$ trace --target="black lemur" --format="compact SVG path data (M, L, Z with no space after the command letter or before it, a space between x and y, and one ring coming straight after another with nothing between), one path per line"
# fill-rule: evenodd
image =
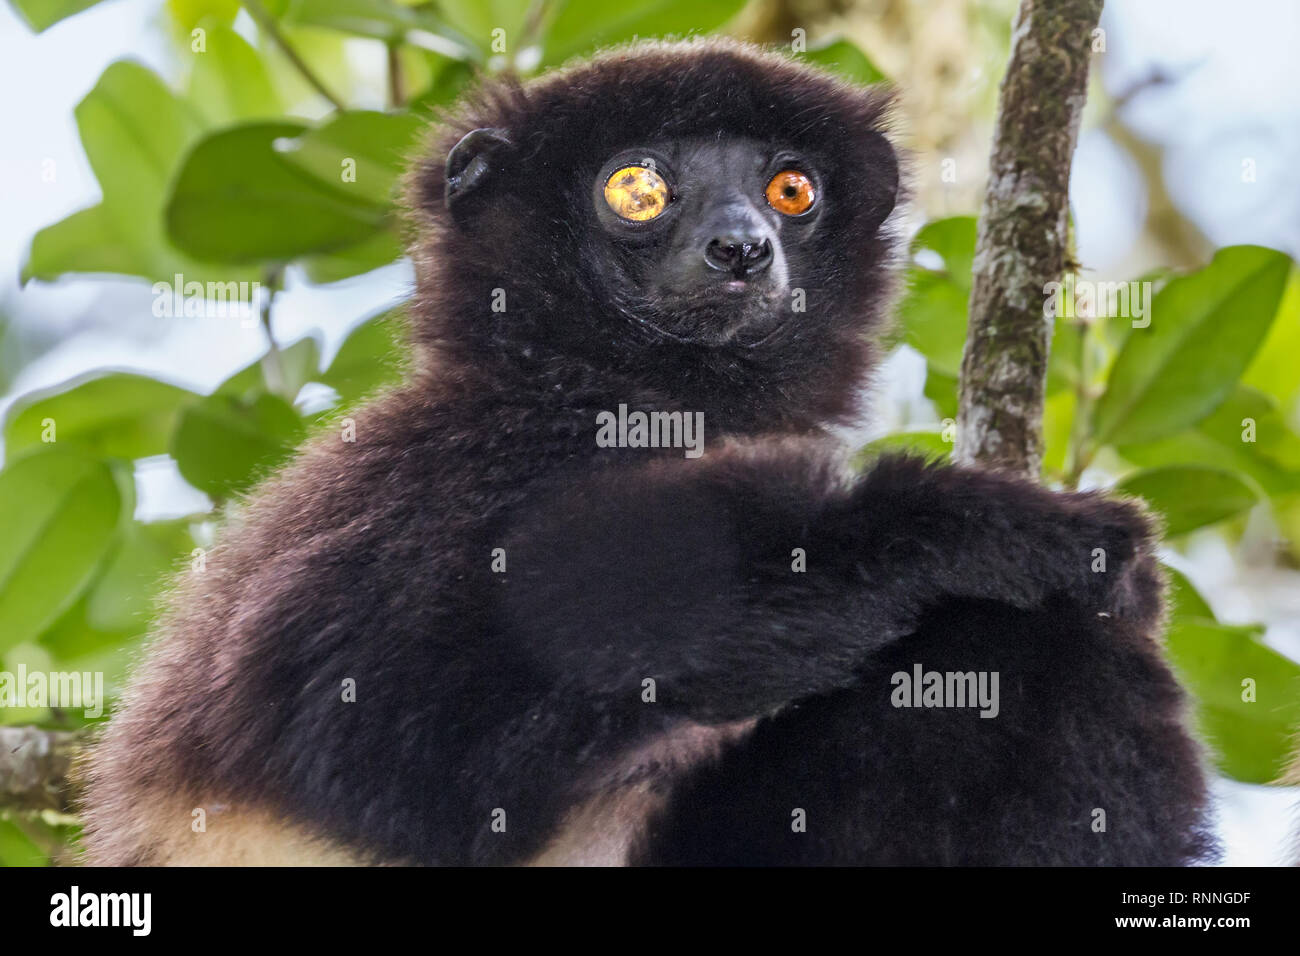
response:
M250 498L199 572L178 586L149 655L88 767L86 851L90 863L1178 864L1213 855L1202 749L1187 729L1184 696L1161 655L1162 582L1152 557L1153 529L1138 507L1094 494L1057 493L1009 476L888 457L854 476L835 433L857 417L897 270L900 162L887 137L888 96L742 44L707 41L630 46L525 84L490 82L438 127L408 179L416 272L409 381L355 412L355 442L326 432ZM950 673L996 692L989 707L941 695Z

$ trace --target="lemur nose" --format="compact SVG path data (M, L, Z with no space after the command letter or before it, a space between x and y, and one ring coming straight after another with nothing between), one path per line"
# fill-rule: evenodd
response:
M706 247L704 255L707 265L711 268L730 273L737 278L760 273L770 265L773 259L772 243L767 239L761 240L730 235L714 237Z

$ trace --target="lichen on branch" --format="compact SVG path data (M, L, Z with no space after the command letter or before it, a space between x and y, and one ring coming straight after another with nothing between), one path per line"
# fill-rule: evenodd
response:
M1045 286L1060 279L1066 267L1069 175L1085 100L1092 49L1103 0L1022 0L1013 28L1010 62L1001 85L988 181L978 227L967 338L961 372L956 459L1038 477L1043 455L1042 416L1052 321L1044 315Z
M74 761L87 741L83 732L49 731L31 727L0 727L0 811L36 812L45 811L71 812L75 796L73 772Z

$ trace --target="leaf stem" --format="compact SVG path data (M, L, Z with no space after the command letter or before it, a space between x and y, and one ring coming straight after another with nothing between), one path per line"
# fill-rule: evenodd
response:
M275 296L283 287L283 269L277 266L268 268L265 277L265 287L268 293L263 297L260 317L262 327L268 341L268 349L261 361L263 373L269 391L277 395L281 395L291 402L295 396L287 395L288 379L284 366L282 352L274 335L271 318L272 305Z
M394 42L390 42L387 46L387 65L389 104L391 109L400 109L405 106L406 101L404 75L400 57L400 46Z
M1075 312L1072 324L1079 338L1075 388L1076 398L1067 449L1065 484L1070 489L1076 489L1084 471L1091 462L1095 449L1091 448L1091 388L1090 343L1089 334L1095 321L1087 316L1080 316ZM1069 296L1072 306L1078 302L1074 292L1081 266L1078 260L1076 218L1070 204L1067 227L1066 274L1062 280L1071 280Z
M1087 379L1088 325L1082 321L1075 321L1074 326L1079 336L1079 358L1076 368L1076 400L1067 456L1067 474L1065 480L1066 486L1071 489L1076 488L1083 471L1090 462L1090 455L1085 452L1085 441L1086 421L1089 410L1088 384Z
M533 0L526 16L519 45L519 51L539 43L543 24L551 11L552 4L546 0Z
M274 19L258 0L245 0L244 5L250 14L278 47L308 83L339 111L346 111L346 105L329 90L294 49L280 30Z

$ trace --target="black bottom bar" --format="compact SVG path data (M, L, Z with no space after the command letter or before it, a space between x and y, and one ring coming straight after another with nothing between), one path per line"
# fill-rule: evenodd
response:
M820 948L834 932L865 943L877 932L927 945L946 938L976 943L1092 938L1183 941L1192 935L1225 943L1260 929L1276 934L1295 925L1296 869L1206 869L1160 870L1006 869L966 870L715 870L641 871L233 869L121 870L86 869L0 870L4 943L70 941L151 939L215 944L280 939L337 946L352 938L375 943L403 930L432 943L492 942L514 933L546 944L584 939L603 947L617 940L680 938L691 926L728 935L789 933L802 950ZM85 926L91 922L117 922L117 926Z

